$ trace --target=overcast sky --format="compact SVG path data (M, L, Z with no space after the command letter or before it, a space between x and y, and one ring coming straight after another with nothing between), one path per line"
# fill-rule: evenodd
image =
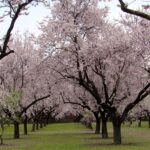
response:
M29 10L29 15L25 16L20 16L15 25L15 27L13 31L15 32L17 31L24 32L28 30L30 32L35 33L33 34L37 34L39 33L38 28L38 22L39 22L47 16L50 15L50 10L46 9L45 8L45 7L41 5L36 7L31 7ZM111 0L113 1L106 4L106 5L110 7L110 18L113 19L117 19L122 12L121 11L119 7L117 7L118 1L119 0ZM1 37L5 34L7 29L8 29L9 22L8 19L4 22L0 22L0 37ZM142 0L137 0L137 2L135 5L135 1L132 5L133 0L125 0L125 2L129 2L131 7L132 7L134 3L134 6L138 7Z

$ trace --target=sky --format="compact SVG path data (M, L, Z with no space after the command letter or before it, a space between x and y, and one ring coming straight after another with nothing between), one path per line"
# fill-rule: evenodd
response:
M29 13L29 15L25 16L24 15L19 17L15 25L13 32L18 32L18 31L22 33L28 31L36 35L40 34L39 33L38 27L38 23L44 19L45 17L50 15L50 9L46 9L43 5L41 5L34 7L30 7L28 11ZM123 13L117 5L119 4L118 1L119 0L111 0L113 1L104 4L103 2L101 5L102 6L106 5L110 7L110 20L117 19L118 19L120 14L124 14ZM0 38L3 37L6 32L8 28L9 23L9 19L8 19L3 22L0 22ZM142 0L137 0L136 4L134 1L136 0L123 0L126 2L130 3L130 7L134 6L138 7Z

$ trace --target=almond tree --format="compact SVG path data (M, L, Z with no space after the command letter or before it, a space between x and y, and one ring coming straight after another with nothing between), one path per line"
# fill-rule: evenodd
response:
M28 119L32 121L32 131L38 130L40 126L41 129L44 126L49 125L47 124L51 123L52 119L56 119L54 118L59 114L57 113L61 113L58 110L59 106L60 106L57 100L51 98L52 96L50 98L43 101L41 101L37 103L28 109L27 114Z
M100 105L105 109L108 110L112 119L114 128L114 143L121 143L121 134L119 138L119 131L117 131L126 117L127 117L129 111L133 109L137 104L150 94L150 85L147 73L143 70L147 70L145 59L149 54L150 45L149 44L148 39L145 33L149 32L149 28L136 26L133 24L135 32L132 29L132 35L130 34L131 32L126 32L128 39L128 41L126 37L120 36L122 41L117 40L118 43L116 48L114 40L113 45L113 49L109 48L111 52L109 52L110 54L105 53L104 57L97 59L97 65L94 66L93 69L94 72L101 76L102 81L103 85L105 98L105 102ZM107 42L111 43L112 39L116 37L114 34L110 42L109 42L107 37ZM129 41L131 35L134 37ZM119 37L119 34L121 34L121 30L120 32L117 36ZM111 68L115 69L113 72ZM116 34L118 32L115 30ZM122 47L117 47L120 45ZM138 59L138 62L135 60ZM108 67L110 64L110 68ZM111 86L113 87L111 90ZM98 54L101 55L103 54Z
M94 100L93 102L93 97L91 97L91 96L86 90L81 87L78 86L80 85L76 85L64 83L64 86L61 86L60 90L60 92L61 90L60 95L62 99L65 104L69 104L73 106L71 107L78 107L75 109L79 112L80 110L80 115L81 113L83 117L85 112L86 111L90 112L93 116L96 122L96 126L95 133L98 134L100 133L100 128L101 118L99 110L97 106L97 102L96 104ZM103 133L103 128L102 131ZM59 85L60 87L60 84Z
M106 16L106 10L100 10L96 7L97 5L96 1L69 1L65 0L55 4L52 11L53 17L47 21L46 25L43 23L41 28L43 32L40 38L41 42L41 47L53 57L54 62L52 67L61 77L67 81L80 86L90 93L99 108L103 122L107 122L108 117L110 116L113 124L114 142L116 144L121 144L121 125L127 116L130 110L131 110L140 102L150 94L150 84L148 80L148 77L145 71L145 61L142 56L146 55L149 48L149 42L145 43L147 48L142 51L141 50L138 43L134 41L135 39L133 32L125 31L119 26L113 26L105 21L104 16Z
M43 76L38 75L38 79L36 75L37 71L35 74L36 69L33 69L37 64L40 59L39 58L37 52L34 47L31 39L27 36L24 36L25 40L21 38L21 34L15 38L11 44L11 46L15 48L17 53L15 57L11 55L8 60L7 58L2 60L1 63L1 87L3 91L3 110L12 120L14 124L14 138L19 138L19 125L21 117L25 114L30 107L38 102L50 97L50 93L49 89L44 83L45 82ZM31 81L31 80L36 84L36 88L32 89L33 90L28 91L31 86L27 83ZM34 76L35 77L31 76L30 77L29 79L29 75L33 74L32 72L34 72ZM42 84L43 86L42 90L40 89ZM31 97L30 98L28 92L30 92ZM42 82L42 83L39 83L39 81ZM32 96L32 92L34 93ZM34 53L34 55L31 54Z
M107 9L98 9L97 5L97 1L94 0L90 1L89 0L85 1L69 1L65 0L61 2L57 1L54 5L54 9L52 9L53 17L54 18L47 20L47 25L45 25L41 23L41 29L43 33L39 39L41 39L39 41L41 48L45 50L45 53L49 53L46 55L52 55L53 57L53 53L54 51L54 56L58 51L58 55L56 55L56 57L60 57L58 64L56 63L56 66L53 67L53 69L62 75L60 70L55 68L61 67L60 68L60 69L64 70L64 71L72 68L68 73L70 73L65 77L64 75L63 78L70 79L71 74L76 76L77 74L80 79L76 81L80 84L87 90L93 93L92 91L95 90L99 90L95 86L93 90L88 88L91 83L87 82L86 86L80 82L81 76L80 75L80 68L83 68L84 63L81 59L85 56L79 56L82 55L82 50L87 50L87 39L89 38L94 40L98 35L99 31L101 31L101 28L105 27L105 21L104 19L107 13ZM94 93L96 94L94 97L98 106L100 103L100 96L98 92ZM105 130L103 136L102 134L103 139L108 137L105 118L103 120L105 126ZM57 65L62 62L62 66ZM79 64L80 60L82 61L82 64ZM105 116L103 111L100 112ZM65 51L67 55L64 53ZM67 61L72 60L69 62ZM74 66L75 71L73 68ZM73 79L75 79L74 76Z

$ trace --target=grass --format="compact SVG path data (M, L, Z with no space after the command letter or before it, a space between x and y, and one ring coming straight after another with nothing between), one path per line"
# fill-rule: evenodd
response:
M51 124L48 126L35 132L29 132L28 136L23 135L23 128L21 125L21 139L15 140L12 135L12 127L7 127L4 138L4 142L5 144L4 146L0 146L0 150L150 150L150 130L144 123L143 127L139 128L135 126L129 127L125 124L122 129L123 143L122 145L118 146L112 144L113 139L112 138L112 128L110 124L109 125L109 136L110 138L106 140L100 138L100 136L98 135L93 134L94 131L89 130L80 124L76 123L60 123L58 124ZM31 130L31 126L29 124L29 130Z

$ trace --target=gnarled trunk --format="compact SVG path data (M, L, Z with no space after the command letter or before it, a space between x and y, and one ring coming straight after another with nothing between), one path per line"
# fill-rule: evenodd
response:
M95 134L100 134L100 127L101 121L100 120L96 120L96 123Z
M19 124L19 122L18 121L14 121L14 137L15 139L19 139L20 137Z
M114 144L118 144L117 145L122 143L121 132L121 121L119 117L115 117L117 118L113 118L113 140Z
M100 134L100 129L101 119L98 115L98 113L94 113L95 118L96 122L95 134Z

